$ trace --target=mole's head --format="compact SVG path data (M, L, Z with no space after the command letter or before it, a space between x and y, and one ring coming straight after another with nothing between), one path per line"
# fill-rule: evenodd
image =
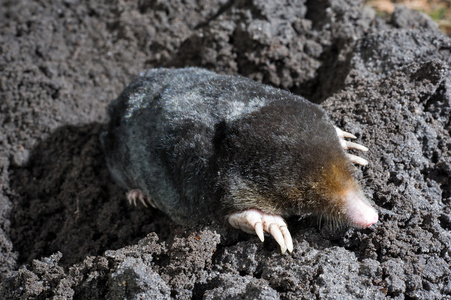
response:
M365 229L378 221L378 215L365 198L359 185L353 176L354 168L341 147L335 130L322 109L318 106L310 103L287 101L281 104L266 106L259 111L251 114L240 120L234 121L228 134L227 140L228 159L234 185L231 189L236 193L235 205L242 198L247 199L240 209L256 208L268 213L286 215L296 215L308 212L316 214L335 224L346 224Z
M347 224L361 228L367 228L377 222L378 218L377 212L367 201L360 186L353 176L354 167L351 164L341 149L327 148L328 153L324 150L318 150L317 154L318 160L314 162L315 166L310 169L307 173L307 179L303 185L301 182L301 187L293 189L290 198L294 201L299 198L302 204L306 200L305 209L319 215L329 221L335 224Z

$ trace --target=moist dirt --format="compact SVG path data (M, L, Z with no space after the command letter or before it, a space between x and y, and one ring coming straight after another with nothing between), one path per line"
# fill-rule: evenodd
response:
M382 19L357 0L301 1L74 1L2 1L0 11L0 299L277 299L451 299L451 115L451 42L426 15L398 6L389 19ZM224 74L239 74L273 86L289 90L323 106L337 126L354 134L371 150L363 155L370 163L367 167L358 167L357 174L367 196L379 212L380 222L366 230L338 230L320 224L314 216L287 219L294 242L294 252L289 255L281 255L276 243L268 237L262 244L256 236L248 235L220 225L192 228L180 227L156 209L129 205L122 190L109 177L98 136L108 121L106 107L139 72L150 68L199 66Z

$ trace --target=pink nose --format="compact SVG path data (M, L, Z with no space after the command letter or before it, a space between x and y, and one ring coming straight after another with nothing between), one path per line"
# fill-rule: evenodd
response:
M356 227L363 228L367 228L375 224L378 220L378 215L375 209L370 205L362 194L358 192L352 191L348 191L345 195L346 210L346 214L352 225Z

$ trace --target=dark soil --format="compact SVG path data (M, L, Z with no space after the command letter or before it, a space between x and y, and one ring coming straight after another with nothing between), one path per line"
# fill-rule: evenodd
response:
M424 15L401 7L397 8L390 21L379 19L358 0L272 1L97 1L62 0L58 1L2 1L0 13L0 244L0 299L7 299L162 299L171 297L181 299L353 299L451 299L451 41ZM365 188L365 193L379 211L380 221L370 229L336 232L326 227L319 227L315 217L289 219L288 223L294 239L293 255L281 255L275 242L268 238L263 244L256 237L220 227L181 228L157 210L130 206L121 189L112 182L105 164L98 136L107 120L106 107L141 70L162 67L200 66L222 73L243 75L274 86L290 90L324 106L338 126L357 135L360 142L371 149L365 156L371 165L359 168L358 175Z

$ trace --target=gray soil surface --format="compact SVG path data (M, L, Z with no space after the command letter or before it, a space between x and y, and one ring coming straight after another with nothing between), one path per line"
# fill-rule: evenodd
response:
M258 299L451 299L451 71L451 39L439 32L435 24L422 14L398 6L390 20L382 20L358 1L348 0L294 1L76 1L5 1L0 6L0 237L0 299L7 299ZM338 126L357 135L358 141L371 149L363 155L370 161L369 167L359 167L357 175L367 195L379 212L380 221L370 229L338 231L319 225L314 216L287 219L294 240L294 252L289 255L281 255L275 242L269 238L262 244L256 236L238 233L227 227L184 228L175 224L158 210L129 206L122 190L111 181L97 135L107 123L106 107L141 70L162 67L200 66L225 74L239 74L304 96L323 105Z

